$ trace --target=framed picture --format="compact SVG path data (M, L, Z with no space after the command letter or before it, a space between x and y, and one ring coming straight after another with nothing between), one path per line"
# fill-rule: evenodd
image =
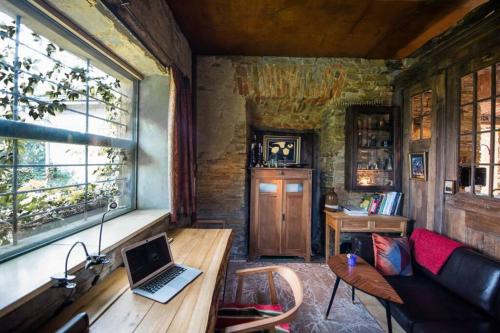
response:
M445 180L444 183L444 193L447 194L455 194L455 181L453 180Z
M409 156L410 179L426 181L427 179L427 152L419 152L417 153L410 153Z
M301 162L300 158L301 140L301 136L286 136L264 135L263 138L263 152L265 161L269 161L272 156L276 156L278 164L300 164Z

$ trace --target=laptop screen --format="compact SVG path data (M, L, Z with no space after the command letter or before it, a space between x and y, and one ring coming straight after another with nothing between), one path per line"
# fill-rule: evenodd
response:
M159 237L127 251L126 254L131 277L133 285L159 269L169 264L172 260L169 251L167 242L165 237Z

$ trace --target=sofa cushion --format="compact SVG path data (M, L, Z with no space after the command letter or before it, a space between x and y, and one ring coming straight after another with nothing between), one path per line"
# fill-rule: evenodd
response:
M472 333L470 332L479 333L493 333L500 332L500 326L493 321L477 320L471 320L467 321L442 321L434 322L416 323L413 329L413 333Z
M457 248L443 267L439 275L435 275L420 266L420 271L427 277L433 280L461 297L470 303L482 309L500 321L500 263L467 248Z
M386 237L373 233L372 235L373 243L373 247L375 258L375 268L383 275L387 276L394 275L409 276L413 275L413 271L409 243L406 237L396 238Z
M403 300L404 304L397 304L391 303L391 311L393 316L406 331L411 332L415 323L429 322L471 320L489 320L488 316L481 310L463 300L437 283L422 275L415 275L411 277L393 276L386 277L387 280Z

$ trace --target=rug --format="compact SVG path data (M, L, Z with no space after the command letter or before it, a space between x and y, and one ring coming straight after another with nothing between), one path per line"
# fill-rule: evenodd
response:
M234 302L237 284L235 271L239 269L275 265L283 265L289 267L295 271L303 282L304 294L304 300L296 318L291 324L292 332L300 333L304 332L318 333L322 332L383 333L383 330L376 321L356 297L354 305L351 300L351 287L341 280L327 321L324 317L330 299L335 279L335 275L325 263L288 263L258 262L254 263L240 262L230 262L225 297L225 303ZM242 295L242 303L270 303L267 277L264 273L252 276L246 277ZM275 277L275 281L279 302L284 305L286 309L293 307L293 296L290 289L285 281Z

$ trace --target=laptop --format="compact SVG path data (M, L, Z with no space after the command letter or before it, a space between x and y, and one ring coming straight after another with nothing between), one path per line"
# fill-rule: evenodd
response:
M200 270L186 266L174 263L170 247L166 233L162 233L145 240L126 247L122 249L122 254L132 291L135 293L162 303L166 303L202 273Z

